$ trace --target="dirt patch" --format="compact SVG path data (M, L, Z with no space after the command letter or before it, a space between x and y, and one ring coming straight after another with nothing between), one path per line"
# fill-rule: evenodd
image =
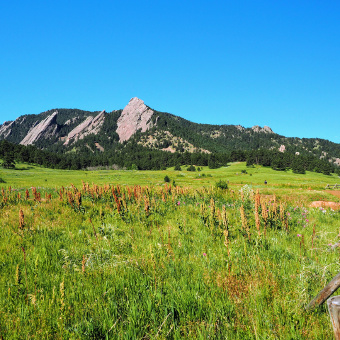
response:
M335 190L331 191L332 190L327 190L326 192L331 194L340 198L340 191L339 190Z
M339 210L340 208L340 203L333 202L319 201L313 201L310 205L310 207L323 208L330 208L334 210Z

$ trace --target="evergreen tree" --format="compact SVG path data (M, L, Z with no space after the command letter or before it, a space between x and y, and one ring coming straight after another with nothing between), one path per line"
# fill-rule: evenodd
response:
M2 164L3 167L8 169L13 168L15 168L15 160L14 153L11 151L7 151L4 155L4 156Z

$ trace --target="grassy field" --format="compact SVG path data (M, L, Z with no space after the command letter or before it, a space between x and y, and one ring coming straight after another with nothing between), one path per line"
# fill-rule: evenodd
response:
M340 229L340 212L328 209L308 207L312 200L338 201L337 197L324 190L326 184L340 184L339 177L310 173L300 175L263 168L246 168L244 163L235 163L227 167L214 170L204 169L200 172L174 171L59 171L19 165L20 170L0 170L0 176L4 181L0 199L0 286L0 337L6 339L227 339L332 339L331 325L324 305L309 314L303 308L339 270L339 248L331 247L337 242ZM229 182L229 190L217 189L214 184L222 179ZM165 174L170 177L172 183L164 184Z
M340 178L334 174L330 176L311 172L301 175L292 173L292 171L286 171L282 172L259 166L252 168L246 168L245 163L240 162L230 164L230 166L212 170L207 167L203 167L201 172L193 172L185 171L186 167L182 166L182 171L175 171L171 169L160 171L103 170L91 171L55 170L23 164L18 164L16 170L12 170L0 169L0 176L5 182L0 185L6 188L10 186L18 188L36 187L43 188L58 188L62 186L67 187L72 184L77 187L81 186L83 181L91 184L94 183L98 185L109 184L132 185L164 185L164 176L168 175L170 179L180 186L189 186L194 188L205 187L210 187L220 180L229 181L229 187L232 189L237 189L246 184L251 186L254 190L259 189L262 193L275 194L279 196L285 196L289 198L302 196L310 200L334 200L334 196L330 195L325 189L327 184L340 184ZM245 175L241 170L248 172ZM265 179L268 184L264 185Z

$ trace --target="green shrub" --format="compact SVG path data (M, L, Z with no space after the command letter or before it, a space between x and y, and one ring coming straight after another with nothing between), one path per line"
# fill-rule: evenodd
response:
M179 164L177 164L174 168L175 171L181 171L181 168Z
M194 171L192 172L196 171L196 170L195 166L191 165L187 168L187 171Z
M228 185L226 181L221 180L217 182L216 181L215 187L221 189L225 190L228 189Z
M164 178L164 181L168 183L170 182L170 179L168 175L167 174Z
M1 177L0 179L0 183L6 183L5 180L4 181Z

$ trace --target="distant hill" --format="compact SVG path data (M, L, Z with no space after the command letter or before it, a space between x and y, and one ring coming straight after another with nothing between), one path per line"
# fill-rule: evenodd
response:
M198 124L168 113L160 112L149 107L140 99L133 97L124 109L107 112L105 110L92 112L75 109L54 109L35 115L24 115L19 117L14 121L5 122L0 127L0 140L5 139L16 144L33 145L43 150L65 154L72 152L85 154L122 152L124 146L130 149L142 147L153 150L159 150L171 153L225 153L237 150L253 150L264 149L306 156L313 156L340 165L340 144L317 138L288 138L277 134L269 127L254 126L249 129L238 125L220 125Z

